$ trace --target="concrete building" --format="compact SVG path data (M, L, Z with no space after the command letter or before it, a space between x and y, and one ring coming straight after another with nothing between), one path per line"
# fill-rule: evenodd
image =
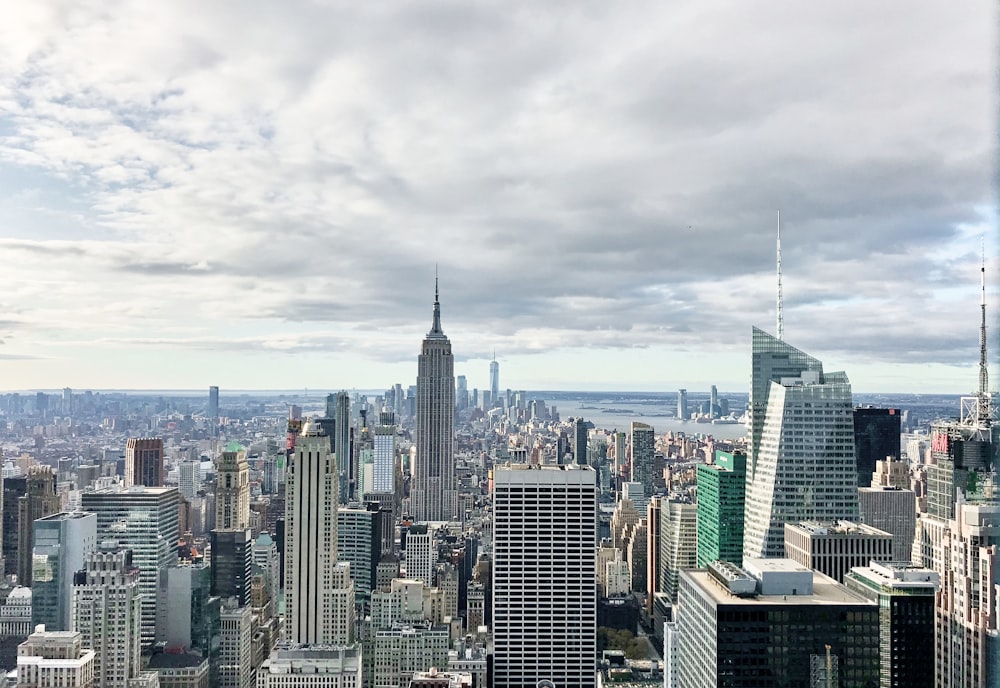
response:
M751 400L751 467L748 471L743 550L744 557L784 557L784 524L810 520L820 521L859 520L859 512L854 447L852 394L850 384L845 373L824 373L820 362L755 328Z
M892 542L893 538L891 534L866 525L843 521L827 523L815 522L785 523L785 551L788 558L806 567L820 572L841 583L852 568L866 565L870 562L887 563L893 561Z
M8 595L0 609L0 636L7 637L28 637L34 627L32 623L32 593L31 588L16 586Z
M433 567L437 560L437 554L434 540L435 528L433 524L421 523L411 525L407 534L405 549L405 560L406 578L413 580L421 580L429 586L433 586Z
M211 688L208 658L200 655L188 653L173 653L162 652L153 654L150 658L147 666L148 670L157 674L159 684L159 688Z
M449 645L449 627L441 625L437 626L426 623L414 625L396 625L392 628L376 630L374 634L374 661L373 684L381 688L407 688L414 673L427 670L433 667L443 668L447 666Z
M163 487L165 474L163 442L162 438L129 438L126 445L125 458L124 487L129 488L135 485L142 485L148 487Z
M853 568L845 577L845 587L879 605L880 653L880 688L895 688L899 686L910 688L933 688L935 678L935 642L934 638L935 596L940 587L940 576L931 570L902 564L879 564L874 562L869 566Z
M285 605L286 613L285 636L294 644L349 645L353 640L355 594L350 576L350 564L338 561L338 474L336 461L329 450L329 440L318 425L307 420L298 438L293 462L288 468L286 478L285 560Z
M357 603L368 607L372 591L375 587L377 565L381 557L381 535L380 528L382 524L379 512L360 508L340 507L338 515L338 560L349 563Z
M32 626L43 625L50 631L72 631L72 590L75 573L84 567L85 558L96 548L97 517L93 514L82 512L61 512L34 521L34 539L32 585Z
M686 570L681 573L679 600L677 607L679 684L685 688L714 688L718 686L761 688L784 686L876 686L879 675L879 607L820 573L813 572L788 559L744 559L743 570L728 562L714 562L708 569Z
M547 680L566 688L588 688L596 686L596 577L597 487L596 474L590 467L517 465L493 470L494 498L494 559L492 591L494 658L493 688L534 685Z
M697 538L698 510L697 505L689 500L671 498L661 502L661 517L660 590L667 596L671 603L676 603L679 589L679 578L682 570L696 567L698 546Z
M250 504L249 468L244 451L223 451L216 460L215 516L215 529L241 531L249 528Z
M181 461L178 465L178 489L182 497L188 501L193 501L196 497L198 492L201 488L201 470L200 461L196 460Z
M262 665L257 671L257 688L362 688L362 660L360 646L356 645L350 647L312 646L305 647L292 644L286 644L279 647Z
M82 494L82 504L85 511L96 514L98 541L112 540L131 551L133 564L139 571L139 586L142 602L142 645L147 646L154 642L157 618L162 610L160 605L165 602L158 596L160 578L166 568L176 564L179 538L179 494L176 488L137 486L126 489L108 488Z
M148 681L141 671L141 625L140 574L133 562L132 552L118 547L114 542L106 542L88 556L83 570L77 573L74 580L73 600L74 629L82 634L84 645L94 651L94 688L118 688L129 686L132 680Z
M17 510L17 580L20 585L31 587L32 582L33 550L33 521L61 511L60 497L55 493L56 475L49 466L33 465L29 469L25 484L25 494L18 499Z
M17 670L17 688L92 688L94 684L94 651L84 648L81 634L69 631L45 631L44 625L39 625L26 641L18 645Z
M165 612L157 626L157 641L164 642L169 651L194 651L205 656L214 655L220 641L221 627L221 600L211 594L211 568L207 563L200 561L194 563L182 562L167 568L161 580L161 597L170 601L165 607Z
M247 606L239 606L233 598L223 601L220 616L221 634L217 660L218 664L217 672L219 688L252 688L256 675L256 668L252 660L253 646L252 642L253 630L252 609Z
M269 533L261 533L254 543L252 553L254 567L259 567L269 580L269 593L273 599L277 600L281 589L280 557L276 543Z
M729 561L739 566L742 562L746 481L746 455L741 452L729 452L716 449L713 464L698 464L697 471L697 566L702 569L713 560Z
M449 521L458 517L458 501L455 480L454 433L455 390L454 361L450 342L441 328L439 299L436 282L432 326L424 340L418 362L415 435L416 451L416 463L412 470L410 497L411 501L410 514L415 521Z
M859 503L861 515L861 522L867 525L892 534L893 538L892 551L893 561L910 562L912 557L912 549L916 526L916 496L912 490L873 484L872 486L859 488ZM892 462L898 464L903 462Z
M655 483L656 479L654 466L655 452L655 432L653 427L645 423L633 421L630 425L629 439L631 472L630 480L643 486L644 497L647 499L654 494L656 490ZM641 506L637 504L637 508L645 509L645 502Z

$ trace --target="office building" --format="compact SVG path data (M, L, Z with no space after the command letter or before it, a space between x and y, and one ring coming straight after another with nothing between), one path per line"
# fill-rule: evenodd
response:
M351 402L348 392L340 391L335 396L333 449L335 453L339 474L338 479L339 503L346 503L353 495L353 488L355 476L353 461Z
M129 438L126 445L124 484L126 488L136 485L142 485L148 487L160 487L164 485L164 451L162 438Z
M25 494L18 499L17 514L18 529L17 578L19 584L28 587L32 585L33 521L59 512L61 508L60 500L55 491L56 476L49 466L35 465L30 467L25 484Z
M2 551L5 575L18 575L19 557L18 550L20 542L19 515L19 500L27 493L27 479L24 475L15 477L3 477L0 481L2 488L2 542Z
M899 686L910 688L932 688L934 684L935 641L934 636L935 612L935 595L940 588L940 575L930 570L903 564L873 564L852 569L844 578L847 588L879 605L880 661L880 688L895 688Z
M872 475L876 468L876 461L884 461L889 456L899 460L901 437L901 413L899 409L887 408L876 408L869 406L854 408L853 419L856 457L856 467L859 487L870 487Z
M879 678L879 606L830 579L787 559L745 559L742 569L728 562L714 562L706 569L686 570L681 573L677 619L679 647L677 651L679 685L688 688L742 687L753 688L775 688L782 686L875 686Z
M211 568L206 562L182 562L167 568L161 579L161 595L170 602L165 605L165 613L157 629L158 640L164 642L169 651L193 650L207 657L214 654L220 640L220 624L221 600L211 594Z
M271 598L277 600L281 589L281 570L280 559L277 544L269 533L261 533L256 540L252 550L253 564L261 570L269 581L268 586Z
M698 508L696 504L687 499L671 498L666 500L661 500L661 517L660 536L661 548L660 557L659 588L667 596L671 603L676 603L681 570L696 568L698 551Z
M221 634L217 660L218 688L252 688L256 672L252 660L252 640L253 626L252 611L250 607L238 605L234 599L223 600L220 615Z
M803 521L859 521L859 512L853 435L853 409L850 383L843 372L824 373L820 362L755 328L751 401L751 457L753 465L748 476L744 528L743 557L784 557L784 523ZM759 400L763 394L767 404L760 409Z
M655 493L654 457L655 453L655 436L653 427L644 423L634 421L630 423L631 481L642 484L646 499Z
M31 588L17 586L10 591L6 599L0 607L0 636L25 638L31 633L34 626L32 622L32 593Z
M651 614L654 597L655 593L660 592L659 579L661 548L661 530L662 526L661 511L663 499L659 497L652 497L648 505L645 519L647 530L646 556L647 560L645 576L646 586L645 590L646 598L647 613Z
M590 467L517 465L494 469L494 557L492 591L494 655L493 687L534 686L545 680L562 688L596 687L596 539L597 493L596 474Z
M50 631L72 631L72 589L75 573L83 568L85 559L96 547L97 518L94 514L82 512L63 512L41 518L33 522L34 534L32 592L32 625L43 625Z
M397 472L396 457L396 433L395 414L391 411L384 409L379 418L379 422L374 429L372 440L373 445L372 472L372 484L370 493L366 492L364 498L366 502L376 501L381 504L390 506L395 515L396 509Z
M373 685L389 688L409 688L410 680L416 672L438 667L443 668L447 666L449 645L449 627L444 625L434 625L425 622L412 624L397 624L391 628L379 629L374 632L373 649Z
M418 360L415 437L416 449L415 465L412 469L410 516L416 521L448 521L457 518L458 514L454 453L454 361L450 342L441 328L438 291L436 284L432 326L424 340Z
M676 417L680 420L690 420L690 413L688 407L688 403L687 390L682 388L678 390L677 410Z
M697 566L704 569L713 560L725 560L740 566L742 562L747 459L745 453L716 450L713 464L700 464L697 468L697 548Z
M181 461L177 466L178 472L178 489L182 497L189 502L194 500L197 496L198 491L201 490L201 474L200 461L194 460Z
M855 567L864 566L870 562L885 563L893 561L892 543L893 539L891 534L863 524L842 521L829 523L815 522L785 523L785 551L787 558L809 568L820 572L843 584L846 573Z
M357 508L340 507L338 517L338 560L350 563L350 573L354 586L357 603L366 606L370 603L370 597L376 583L376 569L381 556L381 525L380 512Z
M17 670L17 688L90 688L94 685L94 651L84 648L83 641L80 633L65 631L46 631L44 626L39 625L26 641L18 645Z
M469 395L466 376L462 375L456 376L456 408L460 411L467 409L469 405Z
M912 557L912 548L916 526L916 496L912 490L888 486L877 486L859 488L859 501L861 522L867 525L890 533L893 537L892 552L894 562L910 562ZM902 464L897 461L893 464Z
M157 674L159 688L215 688L210 676L210 663L207 657L193 653L179 652L158 652L149 657L146 669Z
M495 351L493 359L490 363L489 371L490 375L490 398L493 405L498 405L499 401L499 365L495 358Z
M330 450L329 440L319 426L307 420L298 438L294 458L286 474L285 547L284 556L285 580L285 637L294 644L347 645L353 641L355 595L350 577L350 564L338 562L338 465Z
M142 604L141 640L144 647L154 642L157 617L166 601L159 598L159 580L166 568L176 564L179 538L179 520L178 516L179 494L176 488L138 486L126 489L108 488L82 494L83 510L96 514L98 542L112 539L131 551L133 564L139 569L139 586Z
M360 644L348 647L316 646L306 647L286 644L278 647L257 671L257 688L358 688L363 685L362 670L362 654Z
M241 530L214 530L210 531L211 587L212 595L223 599L235 598L241 606L249 605L251 582L254 540L251 529Z
M82 634L84 645L94 651L94 688L116 688L132 685L132 681L141 678L141 628L142 622L139 571L134 564L132 553L113 542L104 542L87 557L84 568L75 575L73 591L74 629Z
M213 429L217 427L219 418L219 386L210 386L209 391L208 402L206 411L206 415L210 422ZM213 430L213 437L215 434Z
M215 528L219 530L244 530L249 527L250 499L249 476L249 468L244 451L223 451L216 460L216 474L215 505L216 511Z
M588 433L589 431L587 423L583 418L576 418L573 427L573 447L572 449L575 461L579 465L588 465Z

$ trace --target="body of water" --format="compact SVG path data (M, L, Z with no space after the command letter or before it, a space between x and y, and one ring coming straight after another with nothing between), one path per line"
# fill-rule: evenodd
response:
M627 431L632 421L639 421L652 426L658 435L670 431L679 431L691 435L697 434L710 435L718 439L732 440L746 437L746 427L742 424L720 424L698 423L691 421L681 421L672 416L676 405L632 404L626 402L621 405L597 401L554 400L546 403L556 406L561 419L581 417L591 422L599 429Z

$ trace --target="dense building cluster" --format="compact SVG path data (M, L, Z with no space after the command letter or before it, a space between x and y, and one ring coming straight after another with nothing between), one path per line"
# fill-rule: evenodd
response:
M9 686L133 688L168 687L512 688L526 686L593 688L608 682L650 686L996 686L1000 680L1000 494L996 480L998 433L984 376L977 394L959 401L957 418L918 426L903 409L856 405L846 373L825 371L822 362L756 327L752 332L750 389L746 410L713 388L700 402L684 388L670 401L672 429L658 434L653 417L622 417L621 429L600 427L578 415L565 419L537 394L500 388L500 363L491 360L487 389L469 389L466 375L457 375L436 292L430 329L419 350L415 386L394 385L381 394L227 395L211 386L207 396L64 392L4 395L2 549L5 580L0 590L0 660ZM714 427L745 422L745 439L717 440Z

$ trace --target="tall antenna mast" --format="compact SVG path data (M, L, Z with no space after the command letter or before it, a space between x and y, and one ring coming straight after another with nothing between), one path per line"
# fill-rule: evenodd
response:
M782 281L781 258L781 233L780 210L778 210L778 225L777 230L776 253L777 258L776 265L777 286L776 305L776 335L779 340L783 340L783 304Z
M983 236L981 252L981 311L980 346L979 394L981 409L988 413L990 404L990 397L988 381L987 354L986 309L985 262L985 240Z

